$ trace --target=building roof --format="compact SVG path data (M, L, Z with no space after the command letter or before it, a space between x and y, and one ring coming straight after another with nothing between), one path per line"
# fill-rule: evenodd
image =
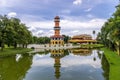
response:
M98 41L94 40L69 40L69 42L73 42L84 43L93 42L93 43Z
M61 17L57 16L53 19L61 19L59 18Z
M80 35L76 35L71 38L80 38L87 37L92 38L92 36L88 34L82 34Z

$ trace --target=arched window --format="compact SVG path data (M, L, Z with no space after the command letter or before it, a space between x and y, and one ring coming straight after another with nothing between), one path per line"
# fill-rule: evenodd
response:
M56 43L57 45L57 42Z

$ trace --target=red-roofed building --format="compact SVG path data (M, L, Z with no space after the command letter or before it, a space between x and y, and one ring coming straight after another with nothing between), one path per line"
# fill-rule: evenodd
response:
M69 42L74 43L90 43L88 44L93 43L97 43L97 41L92 39L92 36L87 34L82 34L80 35L76 35L71 38L71 40L69 40Z

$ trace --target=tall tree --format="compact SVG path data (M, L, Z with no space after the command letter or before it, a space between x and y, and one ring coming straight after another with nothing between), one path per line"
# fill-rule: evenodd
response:
M24 48L24 45L26 48L28 43L29 44L32 40L32 36L31 32L30 32L25 24L21 23L20 19L16 18L8 18L5 14L4 16L0 16L0 46L2 51L4 47L4 44L8 44L9 47L11 45L15 47L13 48L16 48L18 44L22 44Z
M120 3L117 7L116 5L116 10L112 17L107 20L107 23L106 21L101 30L101 34L100 32L101 36L101 39L102 43L109 47L110 49L114 49L117 50L118 54L120 54Z
M1 50L3 51L5 41L6 37L6 29L8 25L9 27L9 20L5 14L4 16L0 16L0 27L1 31L0 29L1 33L0 32L1 36Z

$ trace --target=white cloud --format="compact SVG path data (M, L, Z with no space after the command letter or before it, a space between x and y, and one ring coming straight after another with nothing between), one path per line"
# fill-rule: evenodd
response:
M8 17L16 17L17 15L18 14L14 12L10 12L9 14L8 12Z
M93 9L91 8L89 8L85 10L85 12L89 12Z
M79 5L82 4L82 0L77 0L73 1L74 6L75 5Z
M26 26L28 26L36 28L41 28L48 29L52 29L54 26L54 22L52 21L33 21L25 23L28 25Z
M75 20L74 19L72 20L62 19L60 22L61 30L61 34L70 35L70 36L78 34L83 34L81 33L85 34L83 33L88 34L86 33L91 34L92 34L93 29L94 30L98 31L100 30L102 25L103 25L106 20L104 19L95 18L90 20L85 21ZM32 21L25 23L28 24L26 25L30 27L29 30L33 32L34 35L39 36L50 36L54 34L54 30L53 29L54 25L54 21Z
M40 30L36 33L39 35L40 35L44 34L44 30Z
M95 19L92 19L88 21L74 21L74 20L65 20L65 22L64 22L64 20L61 20L61 25L63 29L81 29L82 28L82 29L101 28L101 26L103 25L106 20L103 19L97 19L96 17ZM65 23L66 22L66 23Z
M87 17L89 18L93 18L95 17L91 14L88 14Z

